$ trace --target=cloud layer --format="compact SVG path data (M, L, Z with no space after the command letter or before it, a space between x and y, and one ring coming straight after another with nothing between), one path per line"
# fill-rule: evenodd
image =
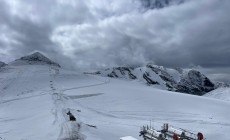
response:
M163 65L173 67L186 67L192 64L210 68L217 68L230 67L230 17L228 14L230 11L230 0L187 0L183 4L173 5L160 9L146 9L142 4L140 0L83 0L48 0L44 1L36 0L24 0L20 1L14 0L0 0L0 58L4 61L8 61L35 50L44 52L64 65L67 60L72 67L85 68L94 68L118 65L129 65L134 66L143 64L147 62L153 62L159 65Z

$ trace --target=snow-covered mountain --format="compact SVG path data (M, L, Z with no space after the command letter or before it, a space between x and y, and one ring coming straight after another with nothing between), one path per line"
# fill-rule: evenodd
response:
M94 74L103 76L107 77L128 79L135 80L135 79L145 83L149 85L156 85L168 90L192 94L197 95L202 95L214 89L215 89L215 84L208 78L203 74L196 70L190 69L184 69L176 68L178 69L165 68L162 66L160 66L149 64L143 67L134 68L128 67L116 67L103 70L92 73L90 74Z
M179 82L176 87L176 91L180 92L196 94L197 95L202 95L206 93L215 89L215 87L214 83L210 81L207 77L198 71L194 70L190 70L184 74Z
M177 5L185 2L187 0L140 0L143 7L145 7L147 9L158 9L166 7L172 5Z
M101 72L110 74L110 77L121 77L121 78L111 78L94 75L82 74L81 72L71 71L42 62L42 65L33 59L32 63L29 58L23 63L17 63L17 65L8 65L4 67L0 73L0 140L73 140L117 140L121 137L128 136L132 136L139 140L143 140L139 135L140 127L144 125L149 124L149 120L153 120L153 127L160 130L163 123L168 123L174 126L180 127L193 132L203 132L204 136L207 140L229 140L230 124L229 120L230 116L229 110L230 106L230 102L210 98L202 96L193 96L186 94L179 94L173 91L169 91L144 85L134 81L130 82L130 79L139 79L140 77L150 84L174 88L174 84L179 82L183 76L188 78L187 83L191 83L194 79L199 81L199 77L205 78L200 74L196 72L189 73L190 70L172 69L151 65L134 69L122 67ZM69 110L76 117L76 121L70 121L68 114ZM124 81L122 78L129 79ZM191 75L193 78L189 79Z
M5 63L0 61L0 68L6 66L6 64Z
M21 58L14 61L9 64L12 65L20 65L25 64L25 65L29 64L31 65L38 64L42 65L43 64L47 64L56 66L60 67L61 66L57 63L51 60L41 53L39 52L35 52L35 53L22 57Z

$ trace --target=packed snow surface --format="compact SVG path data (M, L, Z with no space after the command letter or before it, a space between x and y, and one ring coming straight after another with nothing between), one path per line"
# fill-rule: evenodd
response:
M125 137L121 137L120 140L138 140L136 139L131 136L127 136Z
M69 139L92 140L118 140L122 137L127 136L131 136L139 140L143 140L139 136L140 127L149 124L150 119L155 129L160 129L163 123L168 123L174 126L186 129L196 133L201 131L208 140L229 140L230 124L230 102L204 97L183 94L159 89L141 84L136 81L128 81L92 75L86 75L79 73L62 69L58 67L47 65L8 65L0 73L0 139L7 140L65 140ZM69 111L76 117L76 121L70 121L66 113Z

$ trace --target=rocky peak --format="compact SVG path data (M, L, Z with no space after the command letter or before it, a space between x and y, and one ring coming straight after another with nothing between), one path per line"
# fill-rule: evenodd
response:
M22 57L19 59L18 59L11 63L12 64L20 65L21 64L31 64L29 65L38 64L47 64L56 66L60 67L61 66L57 63L56 63L48 58L46 56L39 52L35 52L35 53Z
M38 52L36 52L34 53L20 58L20 60L36 61L43 61L45 62L52 61L46 57L42 54Z
M210 91L215 89L215 84L203 74L196 70L189 70L188 72L183 75L180 81L177 85L176 91L180 92L191 93L197 95L202 95Z

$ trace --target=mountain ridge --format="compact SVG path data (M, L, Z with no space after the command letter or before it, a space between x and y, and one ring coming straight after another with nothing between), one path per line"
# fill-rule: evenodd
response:
M208 92L213 90L217 87L216 86L209 78L200 72L196 70L192 69L182 69L178 68L174 69L170 68L166 68L162 66L159 66L151 64L147 64L146 66L134 68L130 67L117 67L109 68L104 70L88 73L85 74L90 74L99 75L105 77L116 78L133 80L137 80L150 86L155 85L167 90L191 94L196 95L203 95Z

